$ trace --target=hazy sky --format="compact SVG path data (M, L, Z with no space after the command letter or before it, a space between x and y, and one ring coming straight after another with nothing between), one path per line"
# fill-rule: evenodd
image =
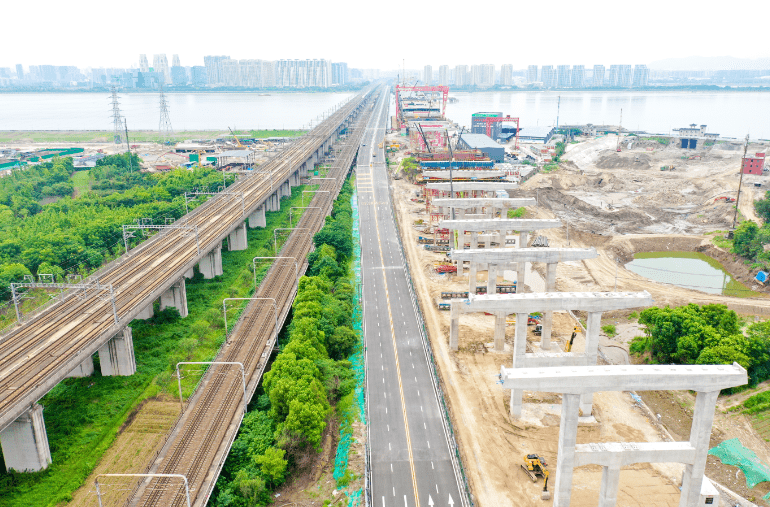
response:
M512 63L516 69L531 64L585 64L646 63L668 57L701 56L770 57L769 45L762 38L763 30L749 29L746 24L765 21L758 11L770 12L765 0L706 1L650 0L639 2L592 0L585 2L570 0L439 1L367 2L358 0L181 2L176 0L135 0L127 3L90 0L38 0L34 2L5 1L0 66L52 64L85 67L137 67L139 53L147 53L151 66L153 53L178 54L182 65L203 65L203 55L226 55L238 59L322 58L347 62L353 68L400 69L403 58L407 68L478 63Z

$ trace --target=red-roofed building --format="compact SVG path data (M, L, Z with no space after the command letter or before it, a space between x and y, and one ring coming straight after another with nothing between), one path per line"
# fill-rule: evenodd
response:
M754 157L748 156L743 159L742 168L743 174L762 175L765 163L765 153L756 153Z

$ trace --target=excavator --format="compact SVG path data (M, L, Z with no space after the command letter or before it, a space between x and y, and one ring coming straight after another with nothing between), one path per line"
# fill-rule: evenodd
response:
M547 464L543 458L536 454L527 454L524 458L525 465L521 465L521 467L533 482L537 482L537 477L542 476L544 480L544 487L541 496L541 500L549 500L551 497L550 493L547 489L547 486L549 475L547 468Z
M580 328L576 325L575 325L570 339L566 346L565 351L566 352L571 352L571 349L573 345L576 335L580 332Z

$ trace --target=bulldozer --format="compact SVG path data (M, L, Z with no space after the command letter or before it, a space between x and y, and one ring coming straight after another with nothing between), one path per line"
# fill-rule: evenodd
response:
M542 476L544 480L544 486L541 495L541 499L545 500L549 500L551 497L550 493L547 488L549 473L547 469L547 464L543 458L536 454L527 454L524 458L525 465L521 465L521 467L533 482L537 482L538 476Z

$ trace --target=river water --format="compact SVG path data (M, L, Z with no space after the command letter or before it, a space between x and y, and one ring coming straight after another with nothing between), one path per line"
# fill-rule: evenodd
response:
M494 91L490 92L449 92L460 101L447 105L447 116L458 124L469 126L472 112L497 111L521 118L521 126L552 125L556 123L558 109L560 124L590 123L617 125L623 108L623 127L661 133L693 123L709 125L708 131L742 139L749 132L752 138L770 139L770 93L755 92L621 91ZM252 93L167 93L172 126L176 130L224 129L230 127L241 129L276 128L301 128L320 114L350 97L353 93L272 93L268 96ZM109 94L95 93L0 93L0 130L112 130L112 111ZM159 122L158 95L153 93L120 93L120 106L131 130L157 130Z

